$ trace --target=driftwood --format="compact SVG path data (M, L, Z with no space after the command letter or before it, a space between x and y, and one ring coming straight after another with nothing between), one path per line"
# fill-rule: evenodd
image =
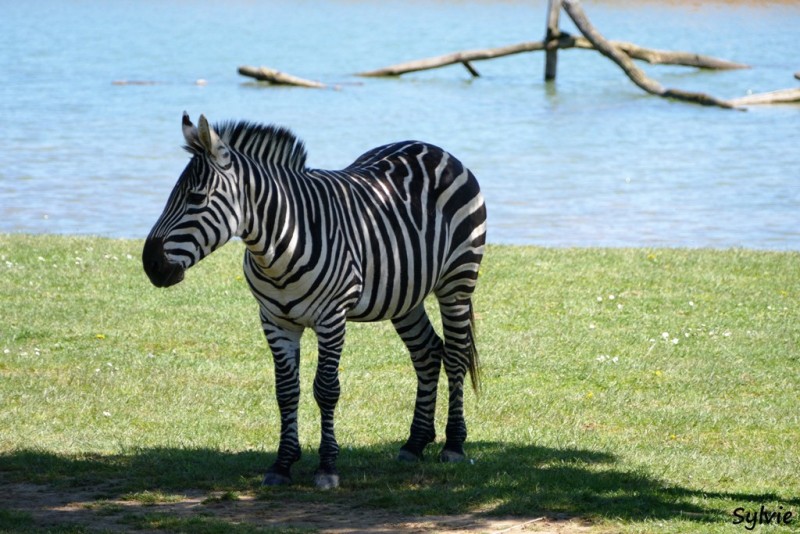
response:
M537 42L526 42L497 48L481 49L456 52L444 55L401 63L375 70L358 73L357 76L372 77L379 77L398 76L407 73L437 68L460 63L467 64L472 61L486 60L526 52L545 49L544 41Z
M630 79L638 86L649 93L662 97L671 98L707 105L712 105L724 108L733 108L734 106L728 102L703 93L697 93L663 87L660 83L650 78L640 69L635 65L628 55L605 39L590 23L578 0L563 0L563 6L565 10L581 32L592 44L598 51L619 65Z
M763 93L753 94L729 100L730 104L737 107L741 106L770 104L793 103L800 102L800 88L792 88L779 90Z
M548 50L548 48L561 49L577 48L584 49L597 49L587 38L573 36L561 31L557 38L548 42L542 41L525 42L502 47L461 51L443 55L400 63L375 70L361 72L356 75L367 77L391 77L419 71L433 69L460 63L487 60L521 53ZM747 65L689 52L659 50L646 48L622 41L609 41L613 45L633 58L656 64L680 65L714 70L750 68Z
M159 83L155 81L141 80L115 80L111 81L112 85L123 86L127 85L136 86L144 86L155 85Z
M629 42L611 40L611 44L632 58L644 61L650 64L677 65L713 70L749 69L749 65L734 62L705 55L682 51L671 51L645 48ZM575 37L573 47L577 48L598 50L587 38Z
M573 48L596 50L616 63L635 84L647 92L662 97L728 109L751 105L800 102L800 89L788 89L724 100L706 94L665 87L647 75L633 63L633 59L645 61L652 64L665 64L717 70L750 68L746 65L690 52L650 49L628 42L607 40L593 26L584 12L579 0L548 0L548 13L545 40L520 43L502 47L461 51L434 57L400 63L379 69L357 73L363 77L389 77L461 63L475 77L481 75L470 62L487 60L526 52L546 51L545 80L553 80L556 74L557 50ZM301 78L266 67L240 66L237 71L242 75L275 84L317 88L328 87L320 82ZM559 29L558 19L562 6L584 36L573 36ZM114 84L137 84L150 82L115 81ZM793 75L800 80L800 71Z
M320 82L301 78L267 67L240 66L238 69L239 74L254 78L257 80L279 85L287 85L312 88L324 88L328 86Z

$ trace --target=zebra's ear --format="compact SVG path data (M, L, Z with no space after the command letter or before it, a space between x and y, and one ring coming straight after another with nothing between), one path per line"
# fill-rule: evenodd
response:
M227 148L224 143L210 125L204 115L200 115L198 130L199 138L200 142L210 156L222 166L226 166L230 161L230 156Z
M184 110L182 121L182 129L183 133L186 143L187 147L197 146L199 141L197 128L193 125L187 112Z

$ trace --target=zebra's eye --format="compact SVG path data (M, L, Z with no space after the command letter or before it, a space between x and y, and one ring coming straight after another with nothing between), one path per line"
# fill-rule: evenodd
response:
M206 194L201 192L196 192L190 191L187 196L187 203L194 205L200 205L204 203L206 199Z

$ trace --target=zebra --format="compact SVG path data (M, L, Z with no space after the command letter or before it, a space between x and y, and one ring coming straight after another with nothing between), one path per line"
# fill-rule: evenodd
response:
M280 417L280 439L276 458L263 477L264 486L292 484L291 467L301 456L298 433L300 339L305 328L312 328L318 339L318 361L312 390L322 416L318 466L313 483L323 490L340 485L336 462L340 450L334 432L334 412L340 393L338 374L347 321L390 321L409 351L417 377L416 399L409 436L396 457L402 461L421 461L425 447L435 440L434 417L439 377L443 365L448 381L448 415L440 461L455 462L467 459L463 447L467 434L463 405L465 375L469 374L474 392L479 392L479 360L474 338L474 317L472 299L485 246L486 207L475 175L451 154L433 145L413 140L389 144L369 150L341 171L307 168L305 145L287 128L244 121L230 121L211 126L202 114L196 127L184 111L182 129L190 159L168 198L165 208L145 240L142 254L143 268L154 286L165 287L182 282L186 270L236 236L245 244L243 270L251 291L259 305L261 324L274 361L275 391ZM443 339L435 332L423 303L428 294L434 294L440 306Z

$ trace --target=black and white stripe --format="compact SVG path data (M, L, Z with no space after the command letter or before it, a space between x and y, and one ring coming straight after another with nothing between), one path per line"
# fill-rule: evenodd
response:
M453 156L433 145L413 140L371 149L342 171L307 169L305 147L286 129L234 121L212 128L202 115L196 128L184 114L183 131L192 158L175 187L162 214L145 241L143 266L154 285L167 286L182 281L184 271L233 237L240 236L246 245L243 270L260 308L261 322L274 359L277 399L281 417L281 435L277 458L263 481L271 485L291 482L290 467L300 456L297 427L299 348L303 329L312 328L318 336L319 358L313 390L321 412L320 465L314 480L322 488L339 485L335 464L339 449L334 434L334 411L339 395L338 370L347 321L391 320L410 352L419 383L410 435L399 456L403 460L419 460L426 445L435 439L434 416L439 373L443 364L450 388L446 440L439 458L446 462L464 459L463 444L467 435L463 412L463 383L469 372L474 388L478 389L478 360L473 337L471 299L484 249L486 210L475 176ZM432 292L440 303L444 340L435 333L422 302Z

